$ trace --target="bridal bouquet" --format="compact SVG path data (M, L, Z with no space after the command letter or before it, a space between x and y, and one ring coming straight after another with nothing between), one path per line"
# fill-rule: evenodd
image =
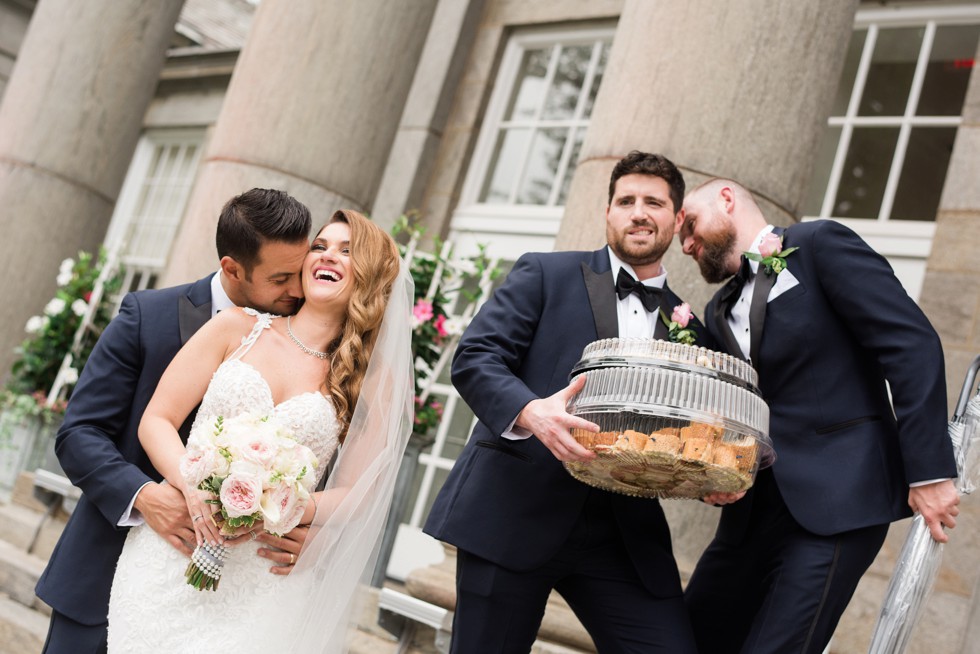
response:
M223 533L231 534L240 527L250 528L261 519L266 531L281 536L295 528L299 523L316 482L315 475L317 459L311 450L297 441L291 431L268 416L252 414L242 414L227 420L220 416L198 422L189 437L185 453L180 462L180 472L187 486L209 492L217 498L207 501L217 506L221 517L215 516ZM199 590L216 590L227 551L225 546L205 544L195 549L186 573L187 582Z

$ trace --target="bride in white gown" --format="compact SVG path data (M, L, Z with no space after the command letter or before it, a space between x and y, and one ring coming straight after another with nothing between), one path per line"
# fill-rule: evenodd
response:
M314 240L302 270L305 304L291 319L245 310L226 310L202 328L181 350L163 377L140 425L140 439L158 472L184 492L199 543L221 539L199 491L185 488L178 467L184 449L176 429L200 401L197 421L220 415L229 418L244 412L270 415L290 428L319 457L318 479L339 445L339 456L324 490L313 494L300 523L310 528L299 557L278 551L261 558L255 529L225 543L229 549L217 591L199 591L185 582L186 558L145 525L130 531L113 580L109 611L109 653L236 651L344 652L350 612L363 576L370 573L404 447L411 432L413 391L410 341L411 279L405 270L399 274L398 250L389 236L357 212L338 211Z

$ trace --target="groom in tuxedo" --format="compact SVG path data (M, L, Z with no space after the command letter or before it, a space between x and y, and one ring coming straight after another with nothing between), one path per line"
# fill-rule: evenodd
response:
M904 290L887 262L849 229L830 219L801 223L783 229L770 226L746 188L728 179L711 179L685 198L680 238L684 252L695 259L706 281L716 283L734 275L716 294L705 310L705 325L726 352L748 360L759 373L760 392L770 406L770 433L776 453L775 465L761 472L748 495L707 498L725 506L715 538L697 565L685 594L701 654L755 653L818 653L824 650L859 581L881 547L890 522L921 512L936 541L947 541L943 528L955 527L958 496L952 481L957 471L947 430L945 380L941 342L925 316Z
M234 306L248 306L276 314L293 314L301 297L300 268L309 248L310 212L303 204L280 190L253 189L230 200L219 215L216 239L220 270L192 284L126 294L118 314L102 334L84 368L69 403L64 422L57 435L55 449L64 472L83 493L37 585L35 593L53 609L44 652L48 654L86 654L106 651L108 601L112 579L129 527L144 522L177 549L190 556L194 535L182 492L162 482L139 443L137 431L144 410L170 360L195 331L220 310ZM180 430L185 439L189 431L193 414Z
M528 652L533 645L552 588L563 596L589 632L600 652L694 652L693 638L684 606L668 526L658 501L611 494L576 481L564 469L561 461L586 461L595 456L571 437L572 427L599 431L597 426L566 412L566 402L583 388L584 378L569 385L569 374L589 342L612 337L668 337L659 312L669 315L682 302L667 286L661 260L678 228L685 183L679 170L662 155L633 152L616 164L611 176L606 221L607 246L593 252L530 253L520 257L504 283L473 320L459 343L452 369L452 382L480 420L436 499L424 531L458 547L457 596L451 651L459 654ZM693 319L689 326L702 335L705 329Z

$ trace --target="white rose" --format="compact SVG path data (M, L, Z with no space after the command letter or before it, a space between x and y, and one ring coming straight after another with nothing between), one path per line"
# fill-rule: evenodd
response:
M77 299L72 302L71 307L72 312L77 316L81 317L85 314L88 308L88 304L85 300L81 299Z
M77 369L73 367L68 367L65 372L64 377L64 383L69 384L74 384L78 381L79 373Z
M56 297L48 302L43 312L49 316L55 316L61 314L65 309L67 305L63 299Z
M66 285L73 279L73 274L70 270L66 272L61 272L57 275L56 280L59 287L62 287Z
M454 336L462 334L468 324L466 319L459 317L449 317L443 324L443 328L449 336Z
M70 258L65 258L61 263L59 269L59 274L64 274L66 273L71 274L75 265L75 261Z
M40 316L32 316L27 322L25 329L28 334L35 334L41 331L47 323L47 319Z
M305 508L305 503L300 498L293 484L283 482L262 494L261 507L265 530L273 534L281 536L295 528L299 523Z

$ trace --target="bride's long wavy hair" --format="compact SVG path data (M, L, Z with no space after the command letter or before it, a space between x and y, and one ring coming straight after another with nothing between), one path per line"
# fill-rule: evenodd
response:
M353 285L346 316L341 332L331 349L330 369L325 382L334 403L341 429L341 443L345 438L388 301L393 283L399 271L399 255L396 243L391 237L362 214L351 210L337 210L327 223L344 222L350 227L350 244Z

